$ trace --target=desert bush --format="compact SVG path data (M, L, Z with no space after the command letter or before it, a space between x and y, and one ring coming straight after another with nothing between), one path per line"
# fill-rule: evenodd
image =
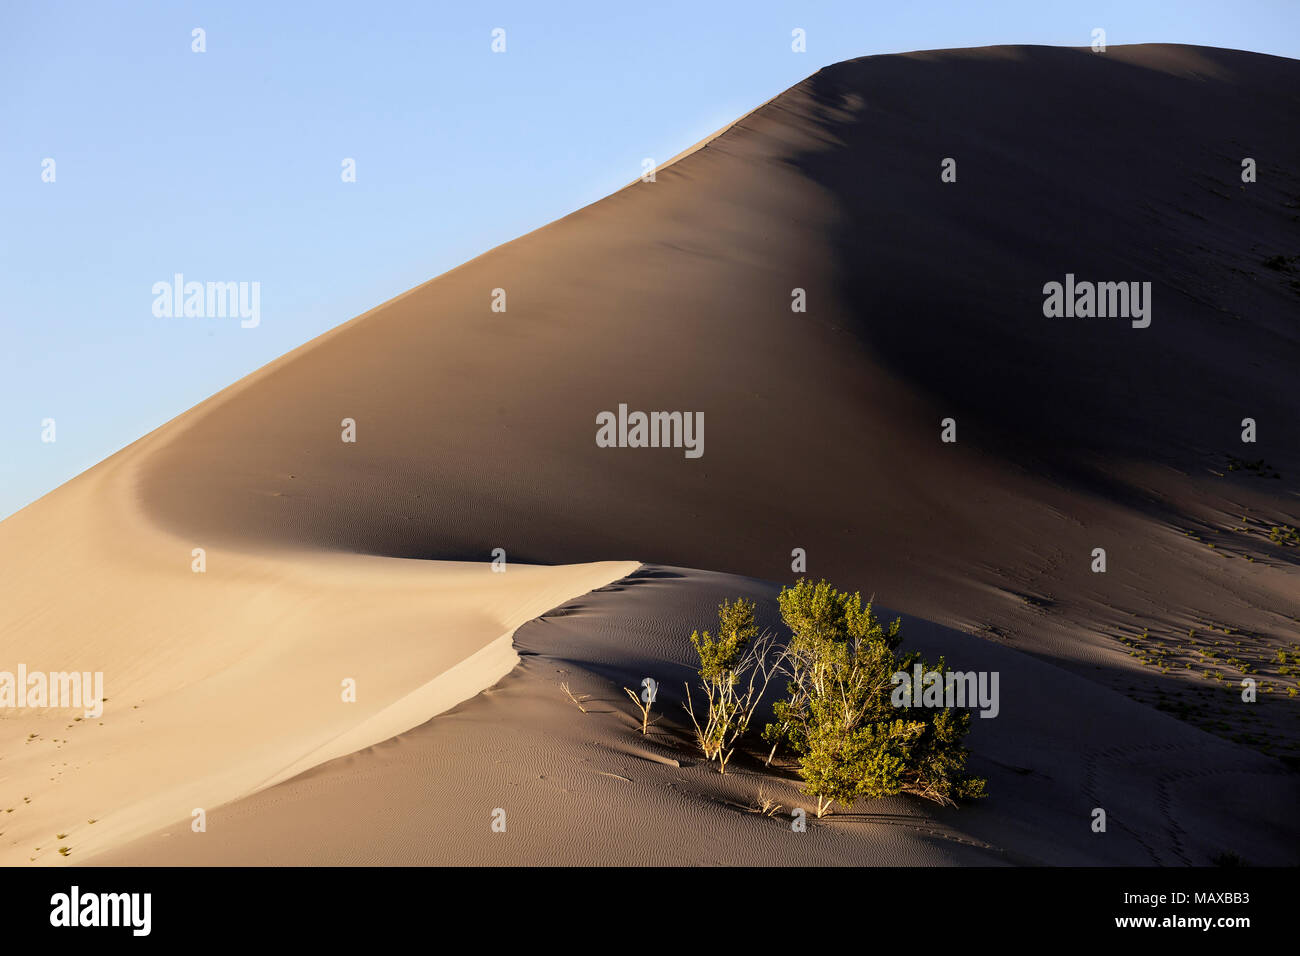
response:
M916 653L899 655L901 620L884 625L875 617L870 603L863 605L859 594L839 593L824 580L814 585L805 579L779 594L780 612L792 635L779 666L788 679L786 697L776 703L763 736L773 745L772 755L783 745L797 757L807 793L817 798L817 815L821 817L837 803L848 808L859 796L878 797L908 792L946 805L983 796L985 782L965 773L968 751L961 744L971 722L969 712L909 705L897 708L892 700L895 673L909 671L918 662L925 671L947 669L942 659L932 668Z
M698 717L694 707L690 685L686 686L686 708L695 730L697 742L707 760L719 762L719 771L723 773L738 744L748 731L761 700L771 680L778 671L786 652L769 632L760 635L754 616L755 604L742 598L733 603L724 601L719 608L719 621L716 635L707 630L692 633L691 640L701 662L698 672L706 704Z

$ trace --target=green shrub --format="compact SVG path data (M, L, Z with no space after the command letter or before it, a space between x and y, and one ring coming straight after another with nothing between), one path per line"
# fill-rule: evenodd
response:
M689 684L686 688L686 709L694 726L697 742L707 760L719 762L719 771L723 773L738 744L747 733L766 689L785 657L785 649L777 646L773 634L760 635L754 616L755 604L742 598L732 603L724 602L719 608L719 624L716 636L707 630L692 633L691 641L701 661L699 673L707 707L697 717Z
M891 699L895 673L908 671L919 662L924 670L945 670L943 659L932 669L915 653L899 656L901 620L884 626L857 594L840 593L823 580L816 585L804 580L779 594L782 618L793 633L781 668L789 678L786 697L773 707L773 718L763 735L773 745L772 756L783 745L796 755L808 794L818 799L817 814L820 818L837 803L847 808L860 796L875 797L909 793L947 805L984 795L985 781L965 774L968 752L961 743L970 726L970 713L940 708L896 707Z

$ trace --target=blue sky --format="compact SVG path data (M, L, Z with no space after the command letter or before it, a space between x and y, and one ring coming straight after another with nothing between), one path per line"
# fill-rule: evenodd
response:
M1300 2L976 2L925 3L819 2L494 3L394 2L293 4L4 0L0 19L0 517L9 514L276 356L467 259L613 192L640 174L642 157L667 158L828 63L869 54L1008 43L1086 46L1093 27L1105 27L1108 43L1188 42L1300 57ZM260 325L245 330L237 319L156 318L152 285L180 272L189 279L260 282ZM506 53L491 52L491 31L506 29ZM790 51L795 27L806 30L807 53ZM356 183L341 180L343 159L356 159ZM206 53L191 51L195 27L206 31ZM56 442L42 442L42 420L56 421ZM42 182L42 162L54 159L55 182Z

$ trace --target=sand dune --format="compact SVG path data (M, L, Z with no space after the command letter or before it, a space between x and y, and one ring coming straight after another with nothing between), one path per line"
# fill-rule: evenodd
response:
M5 742L0 762L0 864L75 863L107 847L254 792L313 766L405 731L494 683L518 661L510 640L514 628L560 602L619 576L635 565L613 562L553 568L514 566L495 574L487 563L427 562L336 553L219 547L156 527L135 497L139 464L186 427L182 418L91 470L0 525L0 629L5 670L104 672L103 716L89 719L82 709L0 709ZM206 546L206 572L192 571L192 549ZM343 701L343 680L355 680L355 704Z
M1297 634L1295 563L1260 532L1298 520L1297 296L1289 274L1263 265L1274 254L1294 255L1297 136L1291 103L1300 75L1296 62L1260 55L1182 46L1131 46L1106 52L1020 47L873 57L826 67L657 175L463 265L289 355L195 422L186 439L150 459L140 491L158 518L211 540L260 539L390 556L474 560L499 545L526 562L573 563L623 556L787 580L793 547L807 549L811 572L863 583L905 610L1091 666L1124 667L1128 651L1098 634L1147 628L1171 639L1214 622L1279 646ZM708 423L704 457L596 447L594 417L625 402L632 409L702 410ZM1154 282L1153 325L1142 330L1118 320L1044 319L1042 286L1066 276ZM1266 460L1281 480L1227 472L1227 455ZM1261 181L1244 188L1239 177L1242 155L1258 159ZM337 441L344 415L359 422L355 447ZM940 182L940 160L958 157L958 183ZM1090 552L1108 548L1108 575L1090 573ZM957 445L939 442L944 417L958 420ZM1258 421L1258 443L1242 445L1240 421ZM806 290L808 313L791 312L792 288ZM489 311L496 288L507 291L507 313Z
M565 605L516 631L522 665L493 688L409 733L329 764L213 814L213 836L174 826L97 859L101 864L195 864L752 865L1203 865L1227 849L1259 865L1297 863L1293 809L1300 797L1300 780L1270 759L1218 739L1028 655L911 617L903 622L906 644L973 668L1000 671L1005 709L996 719L973 721L973 767L989 779L993 797L956 811L901 797L867 802L793 832L791 810L813 806L793 778L742 759L724 778L691 745L681 706L683 681L693 676L682 627L709 623L720 600L742 595L761 603L765 624L776 625L775 588L755 579L647 565L628 577ZM663 719L643 738L622 686L638 687L644 675L660 680ZM760 786L785 808L770 819L751 811ZM1094 806L1108 810L1108 832L1094 834L1089 827ZM585 715L562 693L561 682L590 697ZM505 809L506 832L490 828L495 809ZM315 837L320 820L332 821L328 840Z
M105 724L7 711L0 772L15 812L0 815L0 862L58 862L106 851L308 769L309 773L222 812L237 840L196 843L192 860L326 861L609 861L631 846L664 862L1204 862L1216 847L1275 861L1296 835L1276 814L1296 793L1277 756L1300 759L1300 707L1272 656L1300 642L1295 550L1268 540L1270 526L1298 526L1300 314L1295 259L1298 63L1276 57L1196 47L1145 45L1107 51L1009 47L872 57L827 67L630 187L422 285L283 357L0 524L0 665L105 671ZM809 571L912 615L913 633L1024 675L1019 701L974 741L999 798L954 818L893 800L909 830L822 831L819 856L784 856L776 832L743 850L754 821L718 808L725 791L655 760L649 790L606 776L571 801L537 782L560 757L596 765L634 739L585 727L530 657L494 690L407 734L401 734L500 678L514 661L505 636L521 623L632 570L631 559L787 582L793 548L806 549ZM444 814L456 800L475 807L513 783L541 807L605 814L603 835L576 849L542 827L512 844L484 844L474 808L464 826L403 845L389 818L305 835L372 784L388 806ZM640 630L737 585L688 573L683 589L602 591L600 616L570 654L602 695L648 654L680 670L686 632L657 645ZM1043 284L1066 277L1152 283L1152 323L1043 317ZM596 415L620 407L703 412L705 452L597 447ZM1131 808L1128 835L1100 846L1071 830L1080 794ZM1251 709L1237 708L1229 655L1243 656L1274 691ZM659 819L636 844L630 820L683 807L719 835L703 842ZM192 859L156 834L115 860ZM1211 737L1134 700L1159 705L1268 756ZM495 547L508 552L511 571L494 575L485 564ZM340 703L340 681L358 679L358 703ZM640 593L664 600L639 611L620 602ZM1245 156L1258 160L1259 182L1239 181ZM957 158L957 183L940 182L942 158ZM958 443L940 442L940 420L956 419ZM1258 443L1239 441L1245 416L1258 421ZM672 792L683 779L706 797L692 803ZM190 572L194 547L207 548L208 572ZM293 848L267 835L278 827L307 841ZM1095 547L1107 549L1107 573L1090 571ZM356 421L357 442L340 441L342 419ZM506 290L507 311L491 312L494 289ZM804 290L807 312L791 311L792 290ZM1235 469L1229 456L1268 464Z

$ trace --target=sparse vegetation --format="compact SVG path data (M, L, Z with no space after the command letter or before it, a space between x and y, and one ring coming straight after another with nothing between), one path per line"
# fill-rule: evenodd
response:
M1269 539L1275 543L1282 546L1300 546L1300 533L1295 528L1285 525L1271 527L1269 533Z
M817 816L821 817L837 803L847 808L860 796L880 797L906 792L947 805L984 796L985 781L965 774L968 752L960 742L969 728L970 714L951 709L921 707L919 702L898 708L892 699L894 675L920 664L923 671L946 669L942 658L932 669L915 653L899 657L901 620L884 627L858 594L840 593L824 581L814 585L804 579L792 588L783 588L779 598L782 617L793 634L782 668L789 678L786 697L774 706L774 720L764 732L774 747L783 746L797 756L807 793L817 798Z
M761 785L758 791L756 803L752 811L758 813L763 816L770 817L774 816L784 807L766 794L764 789Z
M1227 455L1227 472L1248 472L1262 478L1281 478L1280 473L1263 459L1251 461L1240 459L1233 455Z
M623 688L637 708L642 717L641 730L643 735L648 734L649 716L655 700L657 685L652 679L646 678L643 682L643 689L640 695L628 687Z
M575 695L571 689L568 682L564 682L559 685L569 698L578 708L583 713L587 715L588 711L584 705L586 701L590 699L590 695L585 694L581 695Z

